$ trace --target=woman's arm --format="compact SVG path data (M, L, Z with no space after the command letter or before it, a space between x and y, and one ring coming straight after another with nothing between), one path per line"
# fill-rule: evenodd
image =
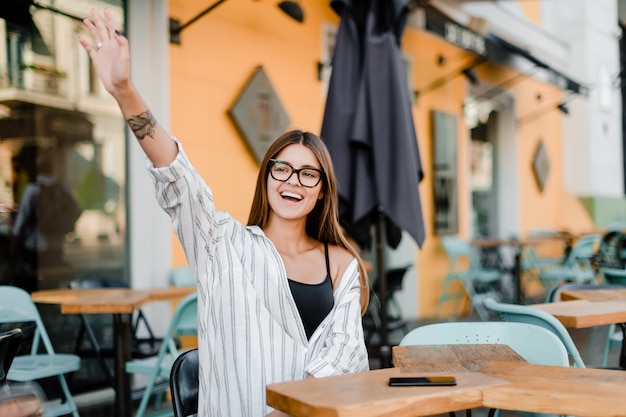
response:
M130 78L130 58L129 47L127 39L121 35L109 10L104 10L104 20L93 8L89 18L83 21L91 37L91 44L85 37L79 37L79 42L88 53L91 58L95 71L105 88L115 99L125 119L148 157L156 167L168 166L175 158L178 151L177 146L170 136L158 123L134 86Z

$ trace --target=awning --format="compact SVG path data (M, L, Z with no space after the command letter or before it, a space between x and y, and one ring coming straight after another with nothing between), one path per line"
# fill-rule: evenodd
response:
M517 63L519 56L531 63L545 73L548 82L561 88L583 96L588 96L588 88L533 55L528 51L492 33L483 35L455 21L433 6L425 6L426 30L440 36L449 42L461 48L493 62L506 65L524 72Z
M11 116L4 118L0 118L0 141L9 140L20 140L20 138L43 138L47 140L54 137L57 144L71 144L81 142L93 142L93 124L84 113L72 110L64 110L46 106L26 104L25 103L17 109L13 110Z

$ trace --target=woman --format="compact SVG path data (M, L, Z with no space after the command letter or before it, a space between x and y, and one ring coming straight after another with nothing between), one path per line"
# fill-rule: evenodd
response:
M104 20L94 10L84 22L92 38L91 43L83 38L78 39L91 58L96 72L107 90L116 100L124 116L150 161L149 171L155 180L159 204L172 218L174 229L182 244L198 285L200 379L199 416L263 416L272 410L266 406L265 386L270 383L364 371L369 368L360 316L367 306L369 290L361 260L340 231L337 216L337 189L329 153L319 137L299 131L286 132L272 144L262 162L248 224L244 226L225 213L215 209L211 190L191 165L179 141L171 137L156 121L130 80L128 42L118 31L110 13L105 9Z

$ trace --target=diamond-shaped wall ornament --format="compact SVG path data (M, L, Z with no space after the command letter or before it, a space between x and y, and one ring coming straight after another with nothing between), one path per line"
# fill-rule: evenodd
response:
M261 162L268 148L275 139L282 134L289 124L290 120L288 115L270 82L262 66L258 66L255 70L228 113L253 154L257 162Z
M544 191L545 185L547 181L550 168L549 160L548 156L543 140L540 140L537 146L533 157L532 168L533 173L538 187L541 193Z

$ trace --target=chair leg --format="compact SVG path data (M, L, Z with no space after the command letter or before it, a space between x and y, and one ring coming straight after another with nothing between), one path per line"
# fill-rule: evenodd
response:
M83 322L84 329L93 348L96 355L98 361L110 385L115 389L116 387L114 379L107 364L93 330L87 321L87 318L83 315L81 315L81 319Z
M612 344L612 337L616 330L616 326L615 324L611 324L608 328L608 332L605 345L602 363L601 367L605 369L608 365L608 361Z
M134 417L144 417L151 397L153 393L152 392L155 386L157 377L157 373L151 374L150 380L145 388L138 408ZM173 410L164 410L155 414L159 416L168 415L173 415ZM160 399L157 397L155 400L155 406L159 406L157 405L160 404Z
M51 417L62 416L70 414L74 417L81 417L78 413L78 408L75 403L64 375L58 375L57 378L61 387L61 404L47 409L43 413L44 417Z

